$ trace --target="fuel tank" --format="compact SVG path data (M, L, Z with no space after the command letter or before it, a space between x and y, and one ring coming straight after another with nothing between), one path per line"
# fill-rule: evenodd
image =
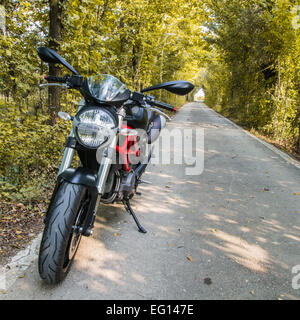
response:
M126 107L126 115L124 119L127 123L127 125L131 127L136 129L138 128L147 131L148 127L149 120L148 115L148 111L145 109L141 107L134 105L128 104L124 107Z

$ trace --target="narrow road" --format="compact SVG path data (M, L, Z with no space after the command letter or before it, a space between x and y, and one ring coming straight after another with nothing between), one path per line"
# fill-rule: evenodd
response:
M300 299L300 289L292 289L293 277L292 268L300 263L300 170L234 125L201 103L189 103L182 108L167 128L205 128L205 155L204 170L201 175L185 175L185 165L150 165L144 178L153 182L153 185L143 185L140 189L142 196L135 198L133 205L141 222L149 232L144 235L139 233L132 219L120 205L107 206L98 214L93 237L83 239L71 271L66 280L60 286L50 287L42 283L38 276L36 259L27 270L24 277L17 280L0 299L277 299Z

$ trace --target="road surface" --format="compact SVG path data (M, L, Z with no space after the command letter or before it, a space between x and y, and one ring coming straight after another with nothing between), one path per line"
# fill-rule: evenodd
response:
M93 237L83 239L71 271L65 281L58 286L46 286L39 278L36 259L32 258L32 263L5 293L0 295L1 299L181 299L300 299L300 289L294 286L300 285L292 268L300 264L300 170L236 126L201 103L188 103L180 110L168 128L191 129L204 128L205 138L205 153L204 172L199 175L185 175L185 165L151 165L143 178L153 181L153 185L143 185L140 189L142 196L134 199L133 206L141 222L148 231L145 235L138 232L132 218L126 213L121 205L107 206L98 213Z

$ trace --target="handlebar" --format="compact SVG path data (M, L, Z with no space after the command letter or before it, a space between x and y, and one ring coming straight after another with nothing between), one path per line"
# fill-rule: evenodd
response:
M144 96L143 93L134 91L134 92L131 93L130 99L134 101L139 103L142 106L146 104L149 108L149 105L153 107L155 106L168 110L168 111L177 112L176 107L173 106L169 104L155 100L156 99L152 96L148 95Z
M155 100L153 100L149 103L151 104L164 109L169 110L167 111L177 112L176 107L173 106L169 104Z
M143 99L145 99L147 103L153 106L155 106L168 110L168 111L177 112L176 107L173 106L169 104L159 101L155 100L154 97L148 95Z
M43 78L47 81L56 82L62 83L66 83L66 78L64 77L60 77L49 75L47 75Z
M51 85L53 82L58 83L64 84L70 89L80 89L83 83L83 77L79 75L71 75L73 76L67 75L63 77L59 77L50 75L46 75L44 78L46 81L51 82L47 85Z
M44 79L49 82L57 82L55 83L50 83L46 85L39 85L42 87L53 85L57 85L61 83L65 84L67 89L68 88L78 89L82 86L83 80L82 76L78 75L67 76L63 77L59 77L50 75L45 75ZM174 112L177 112L176 107L173 106L169 104L159 101L155 100L154 97L153 97L149 95L145 96L141 93L137 92L133 92L131 95L131 99L141 103L142 101L146 101L149 105L154 106L165 109L166 110Z

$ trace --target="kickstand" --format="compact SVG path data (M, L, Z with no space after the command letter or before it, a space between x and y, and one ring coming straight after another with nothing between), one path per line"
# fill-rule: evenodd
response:
M131 207L130 203L128 199L124 199L123 202L125 208L128 213L131 214L139 230L139 232L143 233L147 233L147 231L142 227L133 210Z

